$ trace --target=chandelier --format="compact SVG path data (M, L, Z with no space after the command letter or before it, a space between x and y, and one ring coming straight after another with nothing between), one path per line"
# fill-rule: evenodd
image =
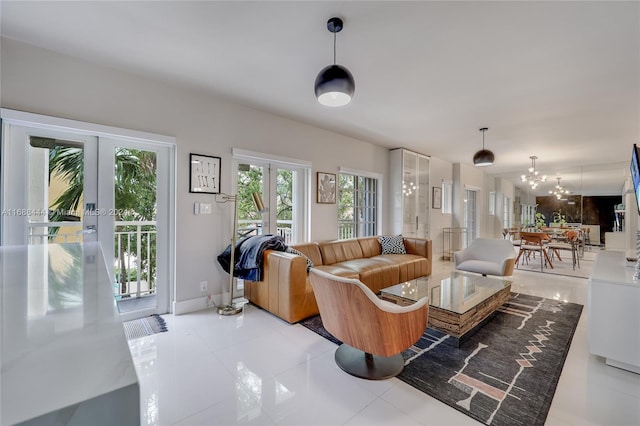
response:
M535 156L530 156L532 163L531 167L528 170L528 174L521 175L522 182L526 182L530 185L531 189L536 189L540 182L545 182L547 179L546 175L541 176L539 172L535 166L535 160L539 157Z
M550 190L549 193L554 195L558 200L561 200L563 195L567 195L570 194L570 191L564 187L560 185L560 182L561 178L557 177L558 182L554 190Z

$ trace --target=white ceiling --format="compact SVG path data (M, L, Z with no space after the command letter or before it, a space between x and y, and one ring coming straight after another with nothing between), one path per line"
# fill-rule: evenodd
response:
M334 2L183 2L18 2L2 0L1 32L4 36L136 74L222 96L287 117L388 147L404 147L452 162L471 164L473 154L482 146L481 126L490 128L485 137L486 147L496 154L496 163L485 171L515 181L530 165L529 155L538 155L537 168L551 177L549 185L539 187L538 195L545 194L555 181L557 172L569 189L589 195L620 194L633 143L640 143L640 2L434 2L364 1ZM318 105L312 89L317 72L332 61L333 38L325 23L332 15L344 18L345 28L337 37L337 62L349 68L357 83L353 102L345 108L331 109Z

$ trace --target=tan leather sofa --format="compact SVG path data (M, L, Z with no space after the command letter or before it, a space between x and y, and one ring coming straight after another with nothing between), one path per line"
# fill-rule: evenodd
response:
M376 293L384 288L422 276L430 275L432 266L432 240L412 238L404 238L404 243L407 254L382 254L382 247L377 237L362 238L297 244L292 246L310 258L316 268L334 275L358 279ZM318 308L308 276L306 259L301 256L283 252L267 250L264 255L264 263L263 282L245 281L245 296L253 303L289 322L294 323L319 313Z

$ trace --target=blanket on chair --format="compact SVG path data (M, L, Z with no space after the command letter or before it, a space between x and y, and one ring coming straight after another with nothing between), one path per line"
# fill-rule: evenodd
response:
M234 276L240 278L252 281L262 281L263 273L263 265L264 251L269 250L286 251L286 245L282 237L270 234L251 236L243 239L236 243L234 255ZM230 269L231 245L228 245L226 249L216 258L224 270L229 273Z

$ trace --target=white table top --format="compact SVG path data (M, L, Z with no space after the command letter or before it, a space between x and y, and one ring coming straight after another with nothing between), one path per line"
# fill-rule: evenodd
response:
M97 243L0 247L1 368L0 381L0 424L6 425L24 421L103 394L137 383L137 378L101 250Z
M633 277L635 273L635 262L626 262L625 252L612 250L602 250L597 252L596 264L592 273L591 281L604 282L615 285L622 285L636 287L640 287L640 280L635 280Z

